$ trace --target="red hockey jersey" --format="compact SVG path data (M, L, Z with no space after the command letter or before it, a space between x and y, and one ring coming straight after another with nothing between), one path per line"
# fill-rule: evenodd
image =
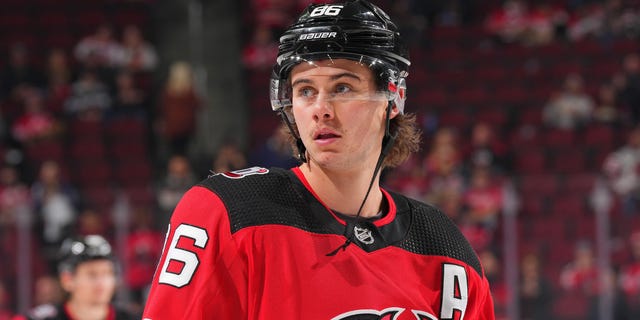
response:
M212 176L187 192L173 213L165 245L145 308L143 319L470 319L475 320L494 319L493 306L488 284L476 254L454 224L441 212L430 206L394 193L383 191L388 203L388 213L376 221L343 219L321 203L298 168L292 170L252 168ZM333 256L326 255L345 243L346 237L354 238L353 243Z

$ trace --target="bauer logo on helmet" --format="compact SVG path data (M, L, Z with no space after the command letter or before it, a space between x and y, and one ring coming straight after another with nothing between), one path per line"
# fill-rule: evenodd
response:
M316 33L312 33L302 34L299 36L299 40L310 40L321 39L336 38L337 33L335 32L320 32Z

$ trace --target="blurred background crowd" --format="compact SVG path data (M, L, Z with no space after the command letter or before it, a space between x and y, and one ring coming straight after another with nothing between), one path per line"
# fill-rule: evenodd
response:
M401 167L383 173L383 185L440 207L458 224L477 251L490 280L499 319L640 319L640 0L466 1L372 0L393 16L410 46L412 64L408 81L408 112L416 113L423 133L423 148ZM245 0L231 3L239 46L217 42L215 50L237 50L236 61L224 61L243 80L240 89L246 100L225 102L234 108L216 109L241 114L244 126L197 142L203 113L217 100L201 85L200 60L186 53L180 59L162 50L160 28L167 20L158 13L165 1L103 0L4 0L0 17L0 254L0 320L38 305L64 298L56 279L56 252L61 240L71 235L102 234L114 244L121 264L122 283L116 299L139 311L159 257L169 216L185 190L211 173L256 166L296 166L284 129L270 109L268 79L277 51L277 36L311 0ZM189 11L204 7L197 1L190 1ZM208 43L207 34L197 41Z

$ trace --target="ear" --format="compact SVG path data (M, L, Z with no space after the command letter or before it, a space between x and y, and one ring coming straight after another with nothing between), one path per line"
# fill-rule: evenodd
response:
M59 277L61 286L65 291L69 292L73 291L74 283L74 277L72 273L67 271L62 271L64 272L61 272Z
M396 103L392 103L392 108L389 117L391 119L395 118L400 112L399 108L397 107Z
M393 101L387 101L383 102L386 104L385 108L383 108L383 112L384 112L382 115L384 119L386 116L387 110L390 106L391 107L391 111L389 113L389 119L392 119L396 117L400 112L399 108L397 107L395 102Z

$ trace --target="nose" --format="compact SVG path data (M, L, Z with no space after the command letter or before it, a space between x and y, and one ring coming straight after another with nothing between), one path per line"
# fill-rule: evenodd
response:
M334 107L330 99L331 98L330 94L324 93L319 93L314 105L314 120L328 120L334 118Z

